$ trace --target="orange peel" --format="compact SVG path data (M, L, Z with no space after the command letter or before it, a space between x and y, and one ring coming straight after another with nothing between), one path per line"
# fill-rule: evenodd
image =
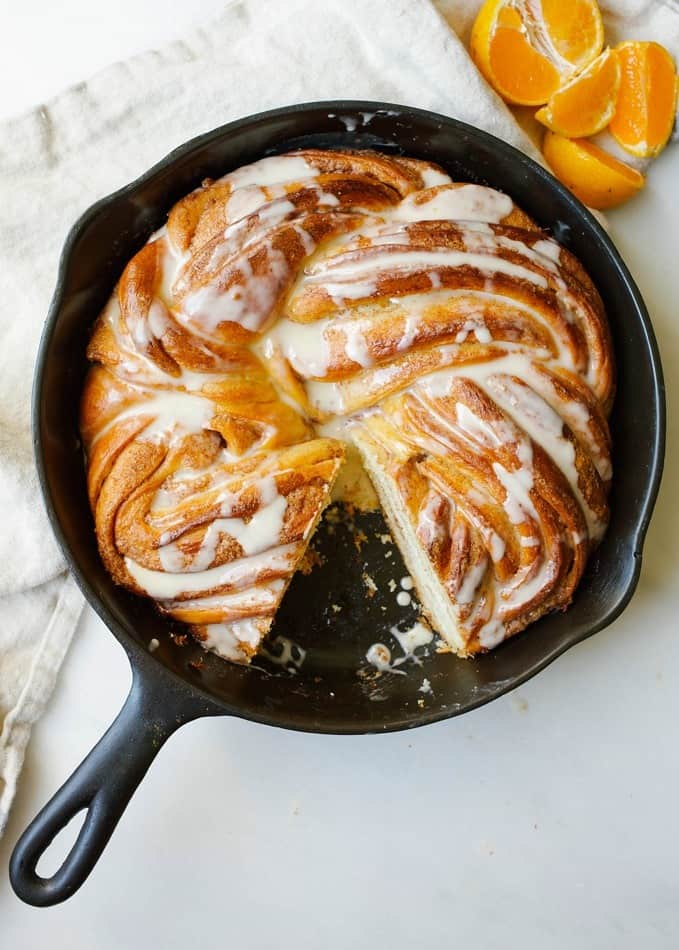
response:
M617 206L630 198L643 188L646 179L640 172L620 161L586 139L570 139L547 130L543 144L543 153L555 175L585 204L592 208L603 210Z
M666 49L658 43L629 41L619 45L616 50L621 69L621 80L614 114L610 123L610 133L625 150L638 157L654 157L662 150L670 137L676 116L678 83L675 63Z

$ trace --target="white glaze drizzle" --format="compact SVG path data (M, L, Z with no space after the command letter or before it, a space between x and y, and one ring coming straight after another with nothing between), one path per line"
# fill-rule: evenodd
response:
M334 300L351 300L369 297L375 293L377 284L374 277L367 277L383 270L405 273L436 268L454 268L468 266L491 275L501 273L519 280L524 280L540 288L547 288L547 280L543 275L512 261L486 254L448 249L424 249L410 250L405 249L380 253L341 264L335 264L331 269L318 272L309 267L307 283L320 283Z
M390 633L398 643L402 651L402 655L392 660L392 653L388 646L380 642L372 644L365 655L365 659L380 672L388 672L393 674L406 675L406 671L398 668L410 660L416 665L421 666L421 657L415 652L421 647L427 646L432 642L434 635L430 628L420 621L415 621L410 627L403 631L396 626L390 627Z
M483 186L470 184L450 187L439 187L433 190L427 198L427 192L417 192L405 198L398 206L391 217L396 221L451 220L476 220L484 222L499 222L512 212L513 201L506 195Z
M227 180L231 183L233 190L251 186L266 187L279 184L301 181L318 175L319 171L301 156L297 155L282 155L268 157L247 165L227 174L222 180Z
M204 647L231 661L241 663L246 662L249 654L257 649L264 635L261 630L256 619L247 618L239 620L208 624L203 627L204 639L201 641ZM243 649L245 645L249 650Z
M137 437L146 441L159 442L168 436L171 443L187 435L208 427L213 415L214 409L212 402L205 398L180 392L158 392L146 400L138 402L124 409L98 431L92 442L92 447L115 426L129 419L140 417L149 417L149 422Z
M399 675L406 675L405 671L395 669L391 661L391 652L387 646L380 641L371 645L365 655L365 659L380 672L388 672L395 673Z
M293 666L297 669L301 668L307 655L307 651L294 641L289 638L282 635L278 635L271 640L271 647L276 648L272 651L266 643L262 646L261 652L270 662L283 667Z
M298 550L297 545L288 544L247 557L240 558L203 571L174 573L146 568L129 557L125 557L125 564L130 574L141 589L150 596L158 600L174 599L183 594L195 594L223 587L240 588L254 585L262 573L270 571L286 571Z
M267 158L224 176L231 186L225 209L227 223L222 244L216 244L211 266L218 267L232 251L263 239L269 265L265 277L255 277L244 256L238 257L242 283L221 291L211 282L188 294L179 312L172 307L175 286L191 255L174 250L163 227L149 239L161 242L159 285L146 318L122 327L117 299L112 297L106 316L123 353L122 374L148 385L166 384L186 391L154 392L148 399L123 410L98 433L92 445L113 426L138 415L151 417L140 439L172 442L211 426L212 401L199 395L215 374L181 368L181 376L169 378L144 351L171 327L171 315L190 328L196 345L207 343L221 323L235 323L259 335L265 328L280 287L288 278L288 262L266 239L266 231L289 220L307 256L317 247L285 192L295 183L310 187L319 170L298 155ZM571 324L579 319L579 305L559 273L561 251L556 241L541 238L529 245L491 229L511 213L514 204L507 196L476 184L450 188L451 178L433 168L423 168L423 188L361 229L376 252L354 259L332 259L355 247L353 234L326 241L326 259L308 263L294 293L317 284L329 294L337 307L375 295L380 273L426 271L431 282L431 293L395 298L403 314L403 330L396 352L408 353L420 334L424 311L437 292L450 299L458 291L440 291L439 268L472 267L486 275L484 292L474 292L479 303L497 298L493 276L503 274L541 288L556 287L561 315ZM286 572L298 546L278 544L287 502L275 492L248 521L229 516L233 501L226 493L221 516L209 523L197 551L188 558L179 539L165 541L158 549L162 571L153 571L126 557L125 562L135 582L151 596L167 603L178 597L226 587L231 592L197 596L194 603L238 610L248 601L248 589L268 567ZM573 444L564 435L563 419L585 440L601 478L610 478L610 460L589 435L591 416L584 402L573 400L565 406L561 418L537 391L533 360L549 360L552 355L502 341L506 354L487 363L462 364L432 371L412 386L434 401L446 395L455 376L474 380L527 434L541 444L566 476L587 520L589 537L598 538L603 528L580 491ZM360 385L360 372L347 388L324 379L331 363L328 330L341 327L344 354L363 371L372 371L372 386L389 385L400 373L399 361L373 369L376 359L368 340L369 322L340 313L309 324L298 324L283 313L255 348L265 361L277 350L303 379L310 404L332 419L317 429L349 439L354 419L346 413L352 385ZM518 440L518 468L495 462L492 469L505 491L504 509L513 525L532 523L533 533L521 534L520 543L528 552L542 544L534 530L540 521L531 497L533 473L530 439ZM504 637L503 614L518 603L527 603L547 580L548 562L532 563L499 588L495 612L478 633L482 646L492 647ZM242 643L256 648L262 635L256 618L205 625L208 647L230 658L243 658ZM464 250L409 248L408 223L434 220L455 221L463 238ZM489 424L459 402L456 422L473 442L499 446L512 435L497 422ZM442 362L456 357L456 347L473 342L486 346L494 340L480 313L470 310L454 342L437 346ZM548 329L557 348L556 365L575 370L569 346L538 312L510 298L510 305ZM469 567L456 595L458 605L470 604L489 567L484 557ZM422 542L432 544L440 529L433 496L419 514ZM392 663L388 648L376 643L369 652L368 661L391 672L411 654L394 628L405 655ZM220 541L225 534L240 542L245 557L212 568ZM496 531L482 530L492 563L503 559L507 543ZM279 579L258 585L266 605L274 603L285 583ZM157 492L150 509L156 514L177 501L172 488ZM316 206L331 209L340 204L336 195L317 187ZM410 600L411 580L396 597L403 606ZM518 254L524 264L498 256L498 248ZM534 388L518 387L509 377L516 376ZM591 366L584 378L592 385ZM573 544L586 539L574 534ZM224 461L234 460L224 449Z
M178 542L169 542L159 547L158 552L164 571L176 573L189 572L205 572L214 561L217 547L222 536L227 535L233 538L240 544L245 556L257 554L275 547L278 543L287 505L286 499L279 495L274 501L259 508L247 522L240 518L217 518L211 522L207 528L199 549L190 564L185 564L185 557Z

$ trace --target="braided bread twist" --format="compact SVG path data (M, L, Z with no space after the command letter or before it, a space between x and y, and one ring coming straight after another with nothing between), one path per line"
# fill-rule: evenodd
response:
M187 623L205 646L232 660L247 662L259 647L326 503L348 447L358 447L429 616L446 642L461 656L489 649L547 611L568 606L593 546L606 528L611 470L608 418L615 375L608 329L600 297L579 262L543 232L504 194L478 185L458 184L428 162L367 152L305 151L262 160L203 185L171 208L167 223L131 260L97 323L87 352L92 363L82 398L81 428L87 456L88 487L101 555L116 582L155 599L161 611Z

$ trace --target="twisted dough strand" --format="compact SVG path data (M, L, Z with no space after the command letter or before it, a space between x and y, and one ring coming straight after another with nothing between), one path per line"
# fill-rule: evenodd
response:
M87 354L92 362L80 409L90 496L102 558L117 583L155 599L161 611L187 623L205 646L232 660L248 662L264 636L320 516L349 445L358 447L430 617L449 646L462 656L491 648L547 611L568 606L593 546L606 528L611 467L607 416L613 396L614 374L608 327L600 298L580 263L537 227L507 196L482 186L453 183L438 167L416 160L364 152L305 151L255 162L195 190L172 208L167 222L130 261L93 334Z

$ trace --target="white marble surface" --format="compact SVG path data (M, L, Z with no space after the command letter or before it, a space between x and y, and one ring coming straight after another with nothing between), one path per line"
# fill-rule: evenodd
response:
M665 482L649 535L641 583L632 605L614 625L566 655L519 691L465 717L407 734L352 738L305 736L223 719L193 723L168 743L137 793L96 870L74 900L48 911L25 907L11 894L5 872L11 848L25 825L83 757L115 715L130 683L123 651L88 609L46 714L34 732L14 812L0 848L0 946L9 950L103 950L224 946L305 950L461 946L600 950L677 947L679 936L677 679L679 675L679 509L674 503L679 466L676 413L671 412ZM119 0L115 6L64 0L59 4L1 1L3 76L13 80L0 83L0 116L13 114L110 61L179 34L184 25L219 8L218 0L197 0L179 10L159 0ZM645 194L610 217L614 234L648 301L664 357L670 408L677 402L679 267L679 146L657 161Z

